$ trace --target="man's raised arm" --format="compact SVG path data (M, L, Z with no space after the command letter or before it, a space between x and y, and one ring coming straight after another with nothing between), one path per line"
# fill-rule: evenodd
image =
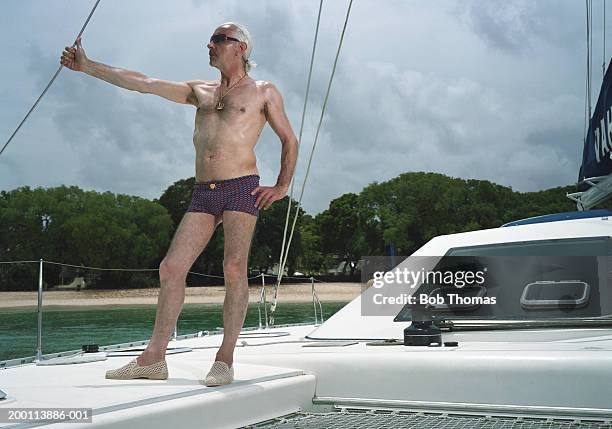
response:
M170 81L151 78L141 73L133 71L113 67L88 59L81 45L81 39L79 36L76 47L66 47L63 53L60 61L63 66L75 71L80 71L126 89L140 92L154 94L178 103L197 105L197 101L192 87L189 82L184 82Z

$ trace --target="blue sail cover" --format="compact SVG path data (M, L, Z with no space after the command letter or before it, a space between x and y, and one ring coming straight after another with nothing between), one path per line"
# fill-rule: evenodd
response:
M589 178L612 174L612 67L608 67L604 78L595 110L591 119L590 118L588 133L584 143L582 164L579 174L579 181Z

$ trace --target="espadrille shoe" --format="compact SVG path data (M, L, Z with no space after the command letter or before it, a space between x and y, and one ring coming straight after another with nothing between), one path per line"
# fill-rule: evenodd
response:
M207 386L211 387L229 384L233 381L234 377L233 365L230 369L225 362L219 361L215 361L212 366L203 383Z
M106 371L106 379L110 379L125 380L142 378L156 380L164 380L168 378L168 371L166 361L162 361L146 366L139 366L136 359L135 359L122 367L114 370Z

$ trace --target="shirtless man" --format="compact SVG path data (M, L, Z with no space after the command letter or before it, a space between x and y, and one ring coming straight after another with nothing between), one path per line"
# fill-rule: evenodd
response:
M168 379L165 353L184 301L187 272L208 243L216 227L223 221L225 243L223 264L226 292L223 312L224 336L213 365L203 381L209 387L233 382L233 352L245 318L248 303L247 260L259 209L265 209L286 195L296 164L298 143L285 112L281 95L274 85L265 81L255 81L247 74L253 64L249 59L252 47L250 35L244 26L227 22L216 29L207 45L211 65L221 72L220 80L211 81L199 80L179 82L150 78L140 73L105 65L88 59L79 38L75 47L66 47L59 62L67 68L85 73L126 89L157 95L178 103L194 105L197 109L193 139L196 155L196 179L191 203L174 236L169 249L159 268L160 286L155 325L151 339L145 350L139 357L123 367L106 373L106 378L117 379L147 378L152 379ZM281 170L275 186L260 186L254 148L267 120L282 142Z

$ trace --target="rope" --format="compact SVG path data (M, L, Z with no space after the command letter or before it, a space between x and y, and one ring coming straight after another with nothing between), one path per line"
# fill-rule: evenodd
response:
M277 305L278 297L278 291L283 274L288 254L295 228L300 207L312 162L313 157L316 147L320 130L322 123L336 69L339 56L343 42L353 1L354 0L350 0L348 7L344 24L334 62L325 97L323 104L319 121L317 128L313 145L310 155L299 199L298 200L296 212L292 226L291 231L287 245L287 251L285 253L284 258L281 262L279 270L279 277L276 285L275 285L273 301L270 309L269 324L273 326L274 322L274 313Z
M43 263L54 265L66 266L75 268L95 270L102 271L124 271L133 272L154 271L158 271L158 269L139 269L117 268L102 268L79 265L61 263L52 261L48 261L44 260Z
M55 80L61 71L64 65L60 65L60 66L51 79L39 97L15 130L9 138L3 147L0 151L0 156L5 149L12 140L17 133L41 100ZM97 0L85 22L74 42L72 46L74 47L76 44L76 40L81 36L84 31L100 1L101 0Z
M159 269L141 269L119 268L103 268L78 265L43 260L44 264L58 265L82 269L86 269L102 271L115 271L138 272L146 272L159 271ZM40 260L21 260L17 261L0 261L0 264L5 264L40 263ZM213 278L224 279L224 276L212 275L190 271L187 273L199 276ZM247 277L247 280L251 280L263 277L277 277L277 275L272 275L263 273L258 275L250 277ZM282 278L300 280L305 282L310 281L312 277L299 277L285 276ZM315 282L326 283L318 279L312 278Z
M148 272L159 271L159 268L153 269L142 269L120 268L105 268L93 267L81 265L68 264L64 263L43 260L43 264L47 264L63 266L72 267L80 269L85 269L101 271L115 271L138 272ZM188 271L188 274L192 274L201 276L206 277L215 278L219 278L223 279L223 276L210 275L191 271ZM0 262L0 264L21 263L27 263L34 262L39 263L39 261L7 261L3 262ZM248 279L250 279L258 277L259 276L254 277Z
M76 265L60 263L51 261L43 261L43 263L53 264L56 265L73 267L82 269L86 269L102 271L115 271L138 272L148 272L159 271L159 268L153 269L140 269L118 268L102 268ZM189 271L187 273L204 277L225 279L223 276L211 275Z
M311 277L310 276L306 277L302 277L288 276L285 275L281 277L284 279L294 279L299 280L310 281ZM264 276L269 277L280 277L277 275L264 274Z

